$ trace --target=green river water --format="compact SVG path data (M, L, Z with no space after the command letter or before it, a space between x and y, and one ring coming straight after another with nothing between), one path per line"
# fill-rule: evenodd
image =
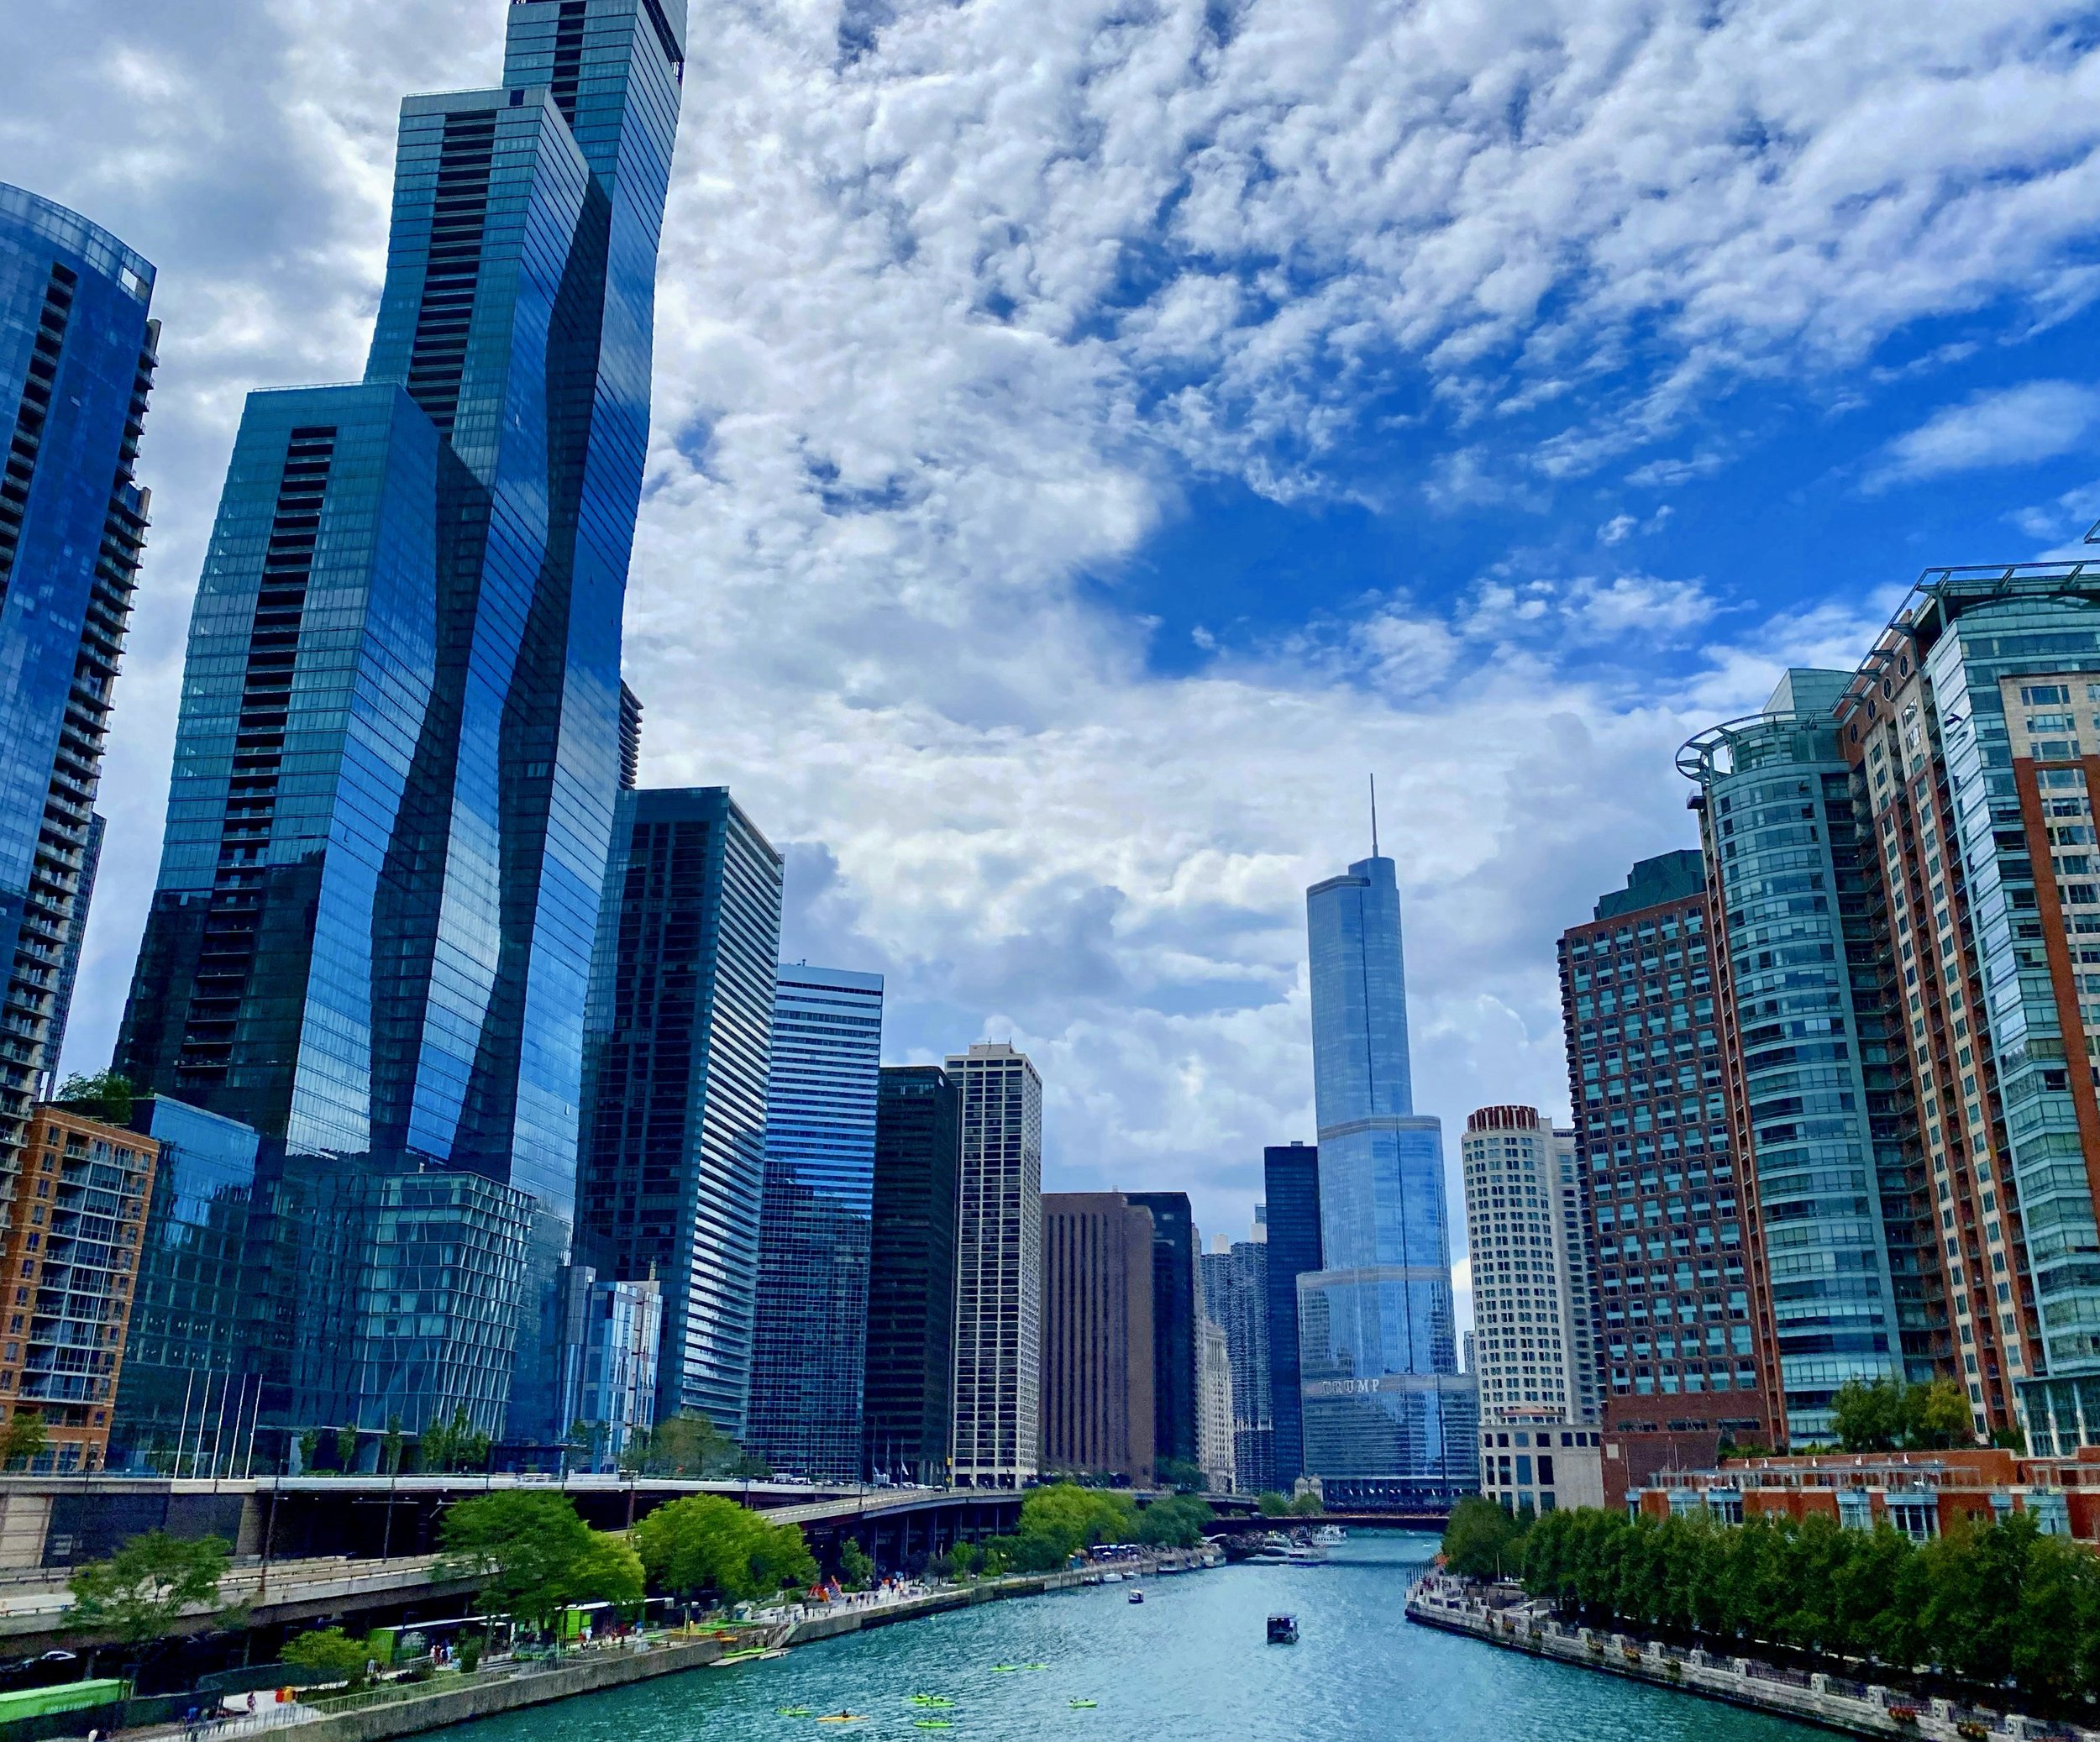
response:
M1131 1605L1123 1585L987 1604L796 1649L784 1658L722 1670L701 1670L454 1729L445 1742L688 1742L688 1739L884 1738L885 1742L1069 1738L1074 1741L1419 1737L1456 1742L1795 1742L1828 1733L1412 1625L1401 1614L1406 1585L1436 1548L1433 1538L1393 1534L1353 1536L1325 1566L1244 1566L1143 1582L1146 1602ZM1265 1619L1273 1610L1294 1613L1301 1631L1297 1645L1266 1645ZM869 1713L869 1721L845 1725L780 1713L782 1707ZM921 1691L953 1699L953 1707L931 1712L909 1703ZM921 1729L926 1718L948 1720L952 1729Z

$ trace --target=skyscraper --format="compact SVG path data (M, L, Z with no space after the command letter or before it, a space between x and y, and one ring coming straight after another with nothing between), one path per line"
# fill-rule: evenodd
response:
M1848 764L1897 1084L1877 1152L1900 1147L1920 1228L1910 1250L1942 1337L1930 1351L1934 1372L1965 1388L1977 1429L1997 1431L2017 1421L2034 1453L2061 1455L2100 1442L2100 899L2092 795L2100 779L2100 641L2091 624L2100 588L2088 563L1929 570L1837 699L1832 721Z
M1198 1332L1198 1463L1206 1488L1214 1493L1238 1492L1240 1482L1236 1461L1230 1350L1225 1329L1205 1311L1200 1315Z
M1573 1174L1573 1136L1557 1132L1530 1107L1497 1105L1472 1114L1461 1144L1476 1325L1475 1366L1482 1428L1517 1423L1588 1424L1594 1421L1595 1381L1590 1365L1588 1251L1580 1220L1564 1214L1562 1169Z
M1240 1488L1257 1493L1276 1488L1268 1320L1268 1246L1258 1240L1232 1243L1228 1250L1203 1254L1200 1262L1203 1293L1207 1312L1224 1331L1231 1382L1233 1452L1232 1461Z
M939 1066L882 1067L878 1087L864 1427L867 1472L931 1486L947 1485L952 1452L961 1119L961 1090Z
M1305 1467L1323 1479L1326 1493L1363 1505L1438 1504L1474 1488L1478 1472L1473 1382L1458 1374L1439 1121L1412 1111L1404 963L1394 863L1375 853L1307 891L1324 1270L1298 1279Z
M146 527L149 499L133 475L155 361L159 323L148 318L155 268L113 236L62 207L0 182L0 412L9 437L0 491L0 952L6 974L0 1045L0 1170L15 1167L39 1080L55 1072L98 841L92 813L111 700Z
M1264 1192L1268 1227L1266 1278L1274 1488L1289 1492L1305 1472L1301 1400L1298 1278L1322 1269L1318 1148L1295 1142L1264 1148Z
M1198 1241L1190 1201L1184 1192L1141 1192L1126 1194L1131 1203L1147 1208L1152 1218L1154 1267L1153 1309L1156 1456L1194 1467L1200 1463L1200 1287L1197 1276Z
M1257 1205L1253 1240L1232 1242L1202 1257L1201 1275L1206 1308L1226 1334L1232 1383L1235 1468L1242 1488L1252 1493L1276 1487L1268 1310L1268 1252L1264 1206Z
M659 1419L696 1411L737 1439L748 1433L771 1031L784 861L721 787L622 793L596 951L585 1029L582 1138L580 1150L578 1256L606 1281L659 1278L664 1294L657 1409Z
M255 394L243 417L193 616L164 855L118 1054L134 1080L255 1127L286 1260L266 1414L417 1425L461 1407L482 1430L554 1435L557 1356L548 1339L572 1235L585 997L621 768L619 625L647 439L655 254L682 77L684 0L513 0L500 88L408 98L402 107L387 274L363 384ZM419 1313L339 1313L349 1296L398 1297L415 1242L393 1247L407 1215L459 1259L412 1278ZM454 1184L401 1184L420 1170L447 1173Z
M1801 1440L1831 1437L1833 1395L1846 1381L1929 1379L1945 1354L1947 1304L1940 1285L1921 1157L1908 1151L1893 1120L1902 1056L1901 1023L1876 947L1876 928L1847 762L1831 710L1851 681L1847 672L1790 670L1760 714L1714 728L1684 748L1679 764L1694 782L1718 931L1714 963L1735 1151L1743 1156L1752 1317L1765 1351L1766 1413L1775 1430ZM1649 1266L1650 1302L1662 1281ZM1656 1065L1651 1038L1646 1071Z
M1039 1462L1042 1282L1042 1084L1031 1061L1007 1043L979 1044L947 1060L948 1073L961 1089L962 1111L954 1398L954 1481L958 1486L1017 1489L1037 1473Z
M883 982L879 975L783 963L777 970L773 1019L749 1441L753 1450L779 1470L819 1480L854 1481L860 1474Z
M1762 1379L1768 1351L1758 1335L1750 1256L1749 1202L1733 1148L1728 1068L1718 1003L1713 922L1702 854L1683 849L1635 863L1624 887L1600 897L1589 920L1568 929L1558 946L1563 1014L1576 1136L1576 1175L1595 1265L1591 1320L1604 1419L1630 1482L1677 1457L1692 1465L1710 1460L1722 1435L1764 1443L1771 1432Z
M1047 1194L1043 1197L1043 1309L1041 1401L1043 1468L1056 1474L1118 1479L1137 1487L1150 1487L1154 1478L1153 1225L1151 1213L1119 1194Z

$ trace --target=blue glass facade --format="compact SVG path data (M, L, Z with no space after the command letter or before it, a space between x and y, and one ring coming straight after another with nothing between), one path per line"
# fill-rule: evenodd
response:
M260 1141L253 1129L164 1097L135 1101L131 1126L155 1140L160 1150L130 1314L126 1356L118 1387L108 1457L108 1467L172 1470L176 1456L205 1425L199 1384L207 1375L222 1391L230 1379L237 1388L257 1372L254 1357L262 1339L251 1241Z
M265 1410L286 1425L323 1409L373 1428L397 1413L411 1432L463 1406L480 1430L538 1440L559 1436L557 1359L547 1344L573 1226L584 1006L621 764L620 616L646 445L655 254L683 70L679 0L513 0L502 88L407 99L402 114L388 270L365 383L254 396L242 423L192 625L165 847L118 1060L134 1079L255 1126L265 1141L265 1178L288 1182L280 1250L299 1250L289 1206L342 1199L378 1246L360 1274L412 1277L431 1336L409 1334L377 1309L309 1318L302 1290ZM462 1267L436 1273L418 1257L424 1223L461 1234ZM405 1183L435 1168L478 1175L491 1189ZM306 1275L352 1259L333 1253L301 1261Z
M155 269L118 240L73 213L20 189L0 182L0 418L7 425L7 451L0 476L0 956L6 1009L0 1015L0 1170L14 1170L38 1078L56 1070L69 981L92 878L92 810L117 666L126 631L150 506L133 473L154 367L158 326L148 317Z
M780 965L775 984L765 1135L765 1161L749 1446L780 1472L830 1481L854 1481L860 1472L883 989L881 976L805 965Z
M1268 1241L1265 1280L1268 1305L1274 1484L1287 1493L1305 1472L1300 1382L1298 1278L1322 1269L1318 1148L1294 1142L1287 1146L1268 1146L1264 1152L1264 1194Z
M1199 1460L1199 1339L1200 1299L1198 1237L1189 1199L1184 1192L1126 1193L1126 1202L1150 1211L1153 1227L1153 1295L1152 1309L1155 1456L1192 1465Z
M1851 674L1803 670L1790 673L1762 714L1710 731L1686 748L1680 763L1699 785L1703 838L1720 908L1719 972L1724 1051L1732 1074L1730 1109L1749 1166L1751 1296L1761 1335L1777 1358L1765 1362L1770 1414L1796 1440L1832 1436L1831 1395L1845 1381L1932 1377L1927 1310L1930 1241L1914 1226L1912 1167L1894 1119L1890 1027L1854 815L1850 771L1831 711Z
M657 1419L698 1412L739 1440L748 1435L772 1022L784 862L722 788L623 791L619 800L585 1026L584 1125L580 1155L578 1255L606 1280L659 1278L664 1289Z
M1413 1113L1401 931L1394 863L1375 855L1307 892L1323 1261L1326 1268L1299 1278L1300 1374L1305 1464L1309 1474L1354 1482L1354 1493L1431 1504L1478 1487L1477 1404L1471 1379L1458 1373L1439 1121Z

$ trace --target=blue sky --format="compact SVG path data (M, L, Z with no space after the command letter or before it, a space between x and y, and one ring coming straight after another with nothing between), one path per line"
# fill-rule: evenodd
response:
M1302 890L1364 850L1363 776L1377 771L1408 925L1419 1102L1455 1128L1483 1103L1566 1104L1551 945L1636 858L1692 842L1672 748L1705 724L1756 706L1786 663L1851 661L1924 565L2070 553L2100 511L2100 55L2091 8L2034 0L699 0L660 280L654 454L628 602L627 666L646 704L645 780L727 782L790 857L788 954L889 976L890 1056L922 1058L988 1036L1026 1047L1047 1080L1048 1183L1188 1188L1208 1231L1245 1226L1264 1142L1311 1135ZM189 601L244 393L358 373L380 283L397 100L489 77L504 22L497 0L160 0L149 42L118 0L71 0L35 50L0 67L3 173L91 214L159 263L163 367L142 459L155 518L102 800L113 831L68 1063L106 1060L153 875Z

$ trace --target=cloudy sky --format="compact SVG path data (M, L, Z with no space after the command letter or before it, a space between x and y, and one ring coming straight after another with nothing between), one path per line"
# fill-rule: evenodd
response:
M1364 775L1375 770L1408 917L1418 1101L1455 1129L1484 1101L1567 1105L1551 944L1637 858L1693 842L1671 751L1691 731L1757 705L1783 663L1848 663L1924 566L2073 552L2100 504L2100 36L2090 6L2011 0L695 0L685 111L661 269L654 459L629 597L627 673L647 704L646 782L726 782L790 858L788 955L889 975L889 1053L900 1061L1011 1036L1047 1080L1047 1184L1188 1188L1207 1230L1237 1232L1257 1194L1262 1145L1312 1135L1302 890L1367 850ZM155 862L188 604L244 392L357 375L378 296L398 97L494 80L505 8L482 0L57 0L0 68L0 174L86 212L157 262L164 364L143 459L155 517L101 804L113 827L67 1065L107 1063Z

